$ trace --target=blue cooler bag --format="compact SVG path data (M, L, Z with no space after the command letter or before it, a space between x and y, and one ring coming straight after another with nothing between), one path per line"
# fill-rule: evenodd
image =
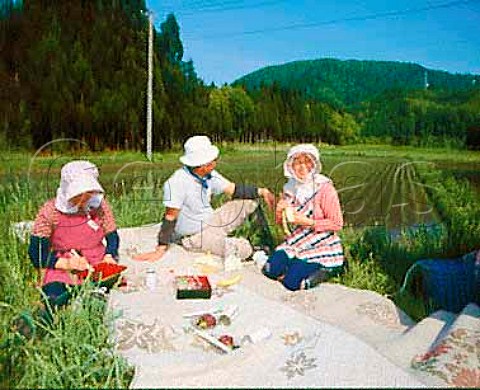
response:
M407 272L402 286L400 291L404 291L407 287L413 274L420 270L421 273L423 298L427 303L428 311L430 312L441 309L457 313L461 311L466 305L472 302L479 303L480 287L480 264L476 264L475 258L476 252L472 252L464 256L452 259L425 259L417 261L411 266Z

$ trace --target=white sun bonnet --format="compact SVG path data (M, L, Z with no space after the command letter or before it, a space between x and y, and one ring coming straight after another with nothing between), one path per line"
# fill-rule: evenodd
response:
M320 154L317 148L311 144L300 144L290 148L287 154L287 158L283 164L284 174L288 180L283 189L284 194L288 194L290 197L294 197L299 203L303 203L310 198L320 189L322 185L331 181L329 178L319 173L321 170ZM294 158L300 154L306 154L312 157L314 164L310 173L303 181L297 178L292 166Z
M69 201L71 199L76 196L89 191L93 192L104 193L104 190L97 179L99 175L97 167L92 162L81 160L66 163L62 168L61 173L60 187L57 190L55 205L58 210L65 213L71 212L72 206Z
M310 155L313 159L314 164L313 171L315 172L319 172L321 167L320 159L320 155L318 149L314 145L310 144L300 144L294 146L290 148L287 154L287 158L283 164L284 172L284 176L288 178L294 177L294 174L292 166L293 160L295 156L301 154L305 154Z

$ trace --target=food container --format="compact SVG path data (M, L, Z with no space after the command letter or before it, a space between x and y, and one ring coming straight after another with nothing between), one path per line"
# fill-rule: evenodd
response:
M207 276L182 275L184 276L178 276L175 278L176 292L176 299L210 299L211 297L212 290Z
M155 269L152 268L148 268L146 271L145 281L145 285L148 290L153 291L156 289L157 283L157 275Z
M105 287L109 289L116 285L119 280L121 276L121 272L125 271L128 267L114 263L107 263L103 262L95 265L92 271L91 280L99 285L99 287ZM77 277L81 280L83 280L87 278L89 274L88 270L76 272Z

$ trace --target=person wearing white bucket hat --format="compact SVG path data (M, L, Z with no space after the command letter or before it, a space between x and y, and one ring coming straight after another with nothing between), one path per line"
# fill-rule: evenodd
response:
M164 204L166 209L161 229L158 236L158 245L154 251L135 256L135 260L153 261L158 260L164 255L170 242L180 241L186 249L196 251L206 251L224 257L225 253L225 239L230 233L243 223L245 219L257 209L258 205L256 199L260 197L264 199L268 206L272 208L274 201L274 195L266 188L259 188L253 185L231 182L215 170L220 149L213 145L207 136L198 135L188 138L184 144L184 153L179 160L184 166L173 173L164 185ZM237 257L244 259L250 256L252 252L252 248L248 240L229 238L230 245L233 239ZM212 195L226 194L234 198L215 210L211 206Z
M29 255L34 267L42 271L40 283L51 307L60 306L68 302L69 295L67 286L81 283L73 274L78 271L84 271L101 262L113 263L117 261L118 255L119 240L115 220L109 204L104 198L104 190L98 181L98 168L89 161L72 161L62 166L60 184L55 198L47 201L40 209L35 219L29 245ZM102 243L105 238L106 246Z
M199 167L206 164L211 162L217 159L219 155L219 151L218 147L212 144L210 140L207 136L195 136L190 138L185 142L184 147L184 155L178 159L186 166L193 167Z

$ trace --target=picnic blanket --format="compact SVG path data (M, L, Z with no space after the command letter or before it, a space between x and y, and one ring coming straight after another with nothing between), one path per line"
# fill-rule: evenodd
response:
M168 387L395 387L421 387L419 382L381 356L372 348L357 338L341 330L306 316L287 306L277 304L238 286L234 290L221 297L206 301L176 301L167 289L156 292L137 292L124 297L116 296L114 306L124 311L117 321L116 333L118 349L137 369L132 387L137 388ZM216 327L213 333L217 336L224 334L232 335L237 342L245 336L267 329L266 338L254 344L247 344L226 354L187 331L191 321L181 315L195 311L211 311L212 306L238 305L239 312L230 325Z
M292 307L291 303L273 297L281 286L264 278L266 288L270 290L271 298L242 282L231 287L215 291L210 300L176 300L173 279L175 275L196 273L204 255L188 253L179 247L173 247L162 260L154 263L142 263L131 261L130 256L137 251L150 249L154 244L156 227L151 227L152 232L134 231L124 232L122 239L123 252L122 263L129 266L126 277L130 284L124 291L113 291L110 296L109 304L116 318L112 334L117 350L136 368L131 388L211 387L425 387L414 376L395 365L369 345L355 336L322 320ZM183 316L193 312L210 312L233 306L239 310L229 325L219 325L209 332L215 338L224 334L231 335L237 345L249 335L264 335L253 343L246 343L226 354L193 332L192 320ZM156 268L158 279L157 287L152 291L147 289L143 282L146 268ZM213 284L220 278L228 276L217 272L209 275ZM140 232L142 237L136 241L135 236ZM302 295L288 292L293 297Z

